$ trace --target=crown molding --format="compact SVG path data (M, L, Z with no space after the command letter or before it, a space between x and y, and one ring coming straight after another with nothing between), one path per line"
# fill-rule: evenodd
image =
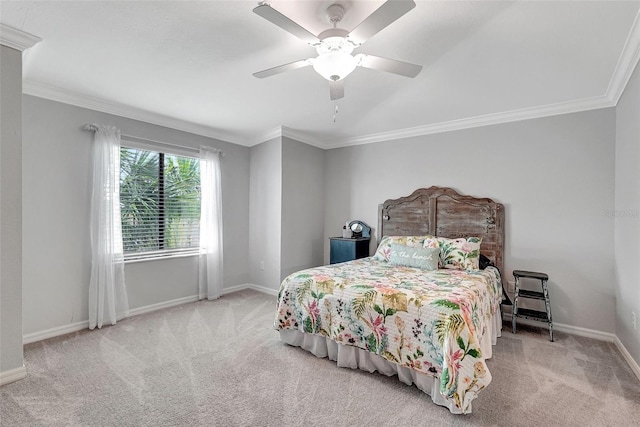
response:
M249 146L253 146L270 140L276 138L286 137L318 148L325 149L327 148L326 144L323 142L310 137L307 133L284 126L279 126L268 131L253 139Z
M290 137L302 142L322 148L329 149L387 141L420 136L486 126L572 113L611 107L615 107L619 101L640 59L640 11L635 18L611 79L605 95L573 101L479 116L468 118L385 132L376 133L357 137L327 141L320 141L313 139L301 132L287 129Z
M270 140L276 138L283 137L283 126L278 126L252 139L250 144L247 146L254 146Z
M95 97L88 96L80 93L25 79L23 83L23 93L29 95L88 109L98 111L165 127L244 146L250 146L247 142L234 135L205 126L137 108Z
M522 109L473 117L390 131L343 139L337 139L329 141L323 141L313 138L306 133L283 126L275 128L255 139L247 146L252 146L279 137L287 137L309 145L324 149L332 149L408 138L493 125L585 111L613 107L617 104L609 96L600 96L580 100Z
M332 141L324 144L325 149L337 148L422 136L446 132L519 121L591 110L612 107L616 105L607 96L600 96L581 100L510 111L438 123L386 132L377 133L358 137Z
M4 24L0 23L0 44L20 51L23 51L30 48L41 41L43 40L36 36Z
M324 149L328 148L326 143L318 140L314 139L307 134L303 132L299 131L283 126L281 127L282 131L282 136L290 138L318 148Z
M630 31L609 84L607 91L607 95L616 106L619 101L638 63L640 59L640 11L636 16Z
M327 140L315 138L308 133L283 126L279 126L261 135L248 139L216 129L94 97L27 80L23 84L23 93L30 95L124 117L249 147L253 146L277 137L287 137L323 149L331 149L414 137L479 127L612 107L616 106L625 89L632 74L640 59L640 11L636 16L606 91L604 95L572 101L502 112L402 129L342 139ZM23 50L38 42L39 38L2 24L0 28L2 44L12 47L7 40L17 40L15 49Z
M617 105L610 97L604 96L569 102L492 114L379 133L371 134L352 138L323 141L311 137L305 132L282 126L277 127L251 140L243 140L234 135L221 132L211 128L98 98L92 97L25 79L22 90L26 94L50 100L145 122L244 146L250 147L277 137L287 137L303 143L323 149L331 149L408 138L498 124L604 108Z

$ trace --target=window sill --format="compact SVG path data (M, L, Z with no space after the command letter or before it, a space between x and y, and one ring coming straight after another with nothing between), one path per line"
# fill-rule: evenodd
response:
M199 251L184 251L186 252L178 253L161 254L145 255L135 256L128 259L126 257L123 263L128 264L137 263L151 261L158 261L162 260L179 258L190 257L194 257L199 255Z

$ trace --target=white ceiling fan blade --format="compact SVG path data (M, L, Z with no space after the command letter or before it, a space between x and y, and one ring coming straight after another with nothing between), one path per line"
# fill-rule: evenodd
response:
M392 23L417 6L413 0L388 0L376 10L354 29L348 36L350 40L358 45L364 44L367 40Z
M309 44L312 45L319 43L319 39L314 35L304 28L267 4L263 4L253 9L253 12L297 37Z
M384 71L408 77L414 78L419 74L423 67L419 65L409 63L366 54L359 54L355 56L358 65L367 68Z
M305 60L301 60L286 64L281 65L254 73L253 72L253 76L260 78L265 78L277 74L289 71L308 66L312 64L312 59L307 59Z
M330 81L330 98L331 100L335 100L340 99L344 97L344 81L342 78L341 80L335 81Z

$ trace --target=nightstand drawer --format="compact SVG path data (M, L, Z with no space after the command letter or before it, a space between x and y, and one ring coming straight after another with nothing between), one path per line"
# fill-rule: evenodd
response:
M367 257L369 256L369 246L370 238L350 238L332 237L330 240L330 263L332 264L344 262Z

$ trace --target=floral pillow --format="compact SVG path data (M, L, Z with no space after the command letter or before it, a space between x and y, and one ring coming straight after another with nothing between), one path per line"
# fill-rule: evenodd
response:
M440 248L428 248L391 243L391 251L389 259L389 263L392 265L402 266L418 268L426 270L438 270Z
M436 239L430 235L426 235L424 236L387 236L383 237L373 257L375 259L388 262L390 257L392 244L397 244L412 247L440 247L438 246L426 246L424 242L431 239Z
M435 238L440 248L440 263L441 267L447 269L470 270L479 270L479 262L481 238L475 237L452 239L441 237L437 237L424 242L424 247L433 247Z

